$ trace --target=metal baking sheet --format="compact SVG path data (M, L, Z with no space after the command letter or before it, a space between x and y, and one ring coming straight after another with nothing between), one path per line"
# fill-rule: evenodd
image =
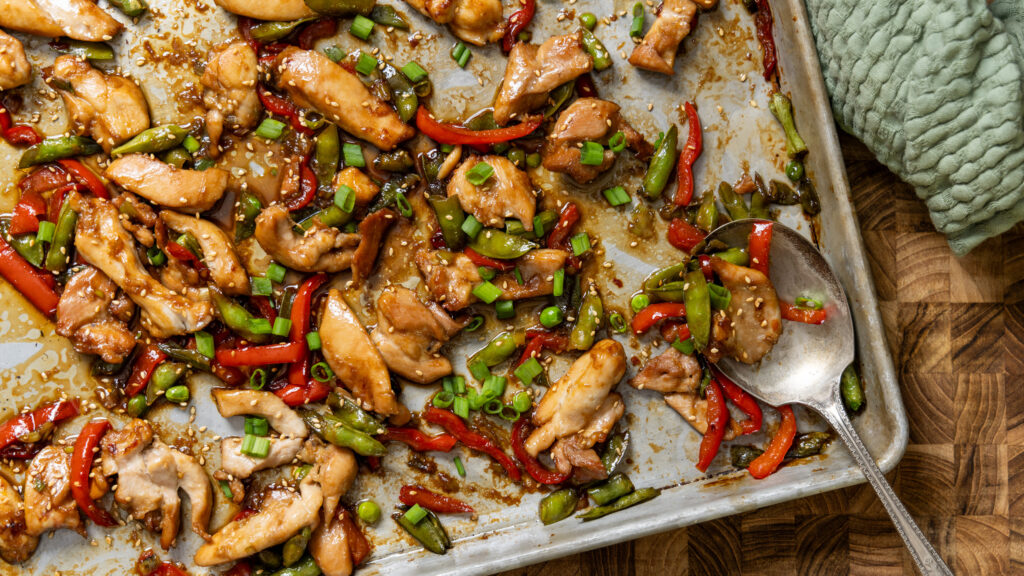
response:
M704 477L694 467L701 437L654 393L636 391L623 383L619 388L627 402L627 424L634 439L627 470L636 485L665 488L658 500L585 525L573 518L545 528L536 518L540 493L523 493L483 459L460 449L433 459L438 471L453 475L452 457L461 454L469 470L459 495L480 511L478 522L444 518L456 545L445 557L428 554L403 536L388 517L368 531L375 552L357 574L480 574L497 572L854 484L864 479L842 446L833 443L823 456L788 466L761 482L733 469L721 455ZM695 169L698 188L706 188L723 179L734 182L745 169L782 179L785 160L783 133L767 109L768 84L761 78L760 52L749 17L738 0L725 0L716 10L702 15L670 78L635 70L624 61L632 47L626 16L633 0L540 0L533 31L535 39L575 30L574 17L585 10L614 20L596 31L613 54L614 67L594 75L600 95L623 106L625 117L651 140L671 122L684 127L681 102L695 100L705 128L705 150ZM822 210L816 236L849 293L857 331L858 351L867 392L867 406L853 421L883 471L893 469L907 444L907 423L855 217L835 130L802 1L774 0L773 5L783 89L792 95L801 133L812 151L805 162L821 196ZM193 59L202 59L209 47L235 34L234 20L207 0L152 0L151 14L132 24L115 41L119 56L115 66L139 80L151 106L153 123L186 122L196 116L197 73ZM60 336L5 283L0 283L0 406L4 419L24 404L55 396L57 388L90 400L95 386L87 367ZM606 207L598 192L614 181L635 191L637 164L623 157L612 172L584 189L543 174L535 175L548 198L572 198L585 206L585 228L598 239L601 283L607 304L623 309L648 270L680 256L664 243L641 242L635 247L625 230L625 213ZM476 49L467 70L455 69L447 53L455 41L450 34L400 3L395 5L414 23L410 33L377 31L370 41L400 65L413 57L431 71L436 93L430 105L441 118L462 117L490 105L505 68L497 48ZM66 529L43 539L35 556L21 567L0 566L1 574L126 574L141 550L158 547L155 538L133 522L114 532L90 526L88 540ZM207 444L216 453L215 435L238 434L241 423L219 418L206 390L210 382L193 381L194 413L167 406L151 413L165 439L172 442L189 426L196 436L186 447L196 450ZM347 502L373 497L388 512L404 482L437 482L440 476L411 469L404 447L392 446L384 475L361 474ZM62 105L38 80L38 70L53 63L54 54L42 39L18 35L27 44L37 77L34 90L22 90L44 133L55 134L67 129ZM0 143L0 211L8 211L16 199L16 151ZM189 564L198 538L183 528L178 547L163 556ZM367 46L349 35L344 21L336 38L321 41L320 48L334 43L346 51ZM423 405L430 388L407 385L402 400L414 410ZM783 220L810 235L810 224L795 210L784 213ZM393 242L389 267L410 260L409 248ZM650 342L622 339L629 355L647 353ZM482 336L452 351L458 357L481 346ZM822 426L812 415L800 413L801 427ZM86 418L80 418L63 428L61 434L74 434ZM225 520L227 512L215 513L214 529ZM564 370L565 362L551 370L554 378ZM213 472L217 459L211 456L206 467ZM193 568L192 575L215 573Z

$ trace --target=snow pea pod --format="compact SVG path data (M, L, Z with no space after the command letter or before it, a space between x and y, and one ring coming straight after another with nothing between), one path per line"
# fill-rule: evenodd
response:
M69 54L92 61L101 61L112 60L114 57L114 51L109 45L98 42L91 42L68 39L58 41L54 41L49 44L62 54Z
M290 21L276 21L262 22L250 29L251 36L256 40L266 43L274 42L283 38L291 33L299 26L305 23L316 19L316 17L307 17L301 19Z
M355 430L367 434L374 435L383 433L385 429L381 422L371 414L358 406L348 398L343 399L335 394L330 397L329 401L334 409L333 414L346 425ZM333 400L336 395L338 400Z
M78 219L78 213L72 209L71 202L65 201L61 208L52 240L45 259L45 267L52 272L58 273L64 270L67 266L73 243L75 229Z
M729 183L723 181L719 184L718 191L718 195L730 216L733 220L743 219L749 217L749 210L744 200L737 194Z
M496 336L482 349L473 354L467 361L467 366L471 366L478 362L482 362L489 367L496 366L513 355L518 347L525 344L525 334L520 332L508 331L500 333Z
M774 92L771 96L769 103L769 108L772 113L781 124L786 134L787 152L788 156L792 158L807 152L807 148L806 144L799 134L796 128L792 104L789 98L780 92Z
M539 248L537 244L521 236L512 235L496 229L487 229L482 233L478 234L476 238L470 243L470 247L480 254L489 258L504 259L514 259L522 256L534 249Z
M849 411L854 412L860 409L864 401L864 392L857 372L854 364L850 364L843 372L841 378L841 393L844 404Z
M391 27L398 29L405 30L409 28L408 22L390 5L379 4L374 6L371 12L370 19L379 24L386 27Z
M60 136L47 138L41 142L30 147L22 154L18 167L22 169L32 166L51 162L70 157L96 154L102 152L102 148L93 140L82 136Z
M703 351L709 342L711 321L711 306L708 285L702 270L695 270L687 273L685 277L684 300L686 306L687 324L689 328L697 350Z
M701 203L695 221L695 225L706 232L710 232L718 226L719 216L715 200L715 195L709 190L702 195Z
M653 199L660 197L666 185L677 160L677 146L678 132L674 123L665 134L651 159L648 170L643 180L641 189L646 197Z
M594 507L578 516L581 520L588 521L600 518L607 515L650 500L660 495L660 490L655 488L641 488L616 500L612 503L607 505Z
M127 16L131 18L135 18L140 16L149 8L145 0L110 0L110 4L114 6Z
M146 154L162 152L180 145L188 135L187 130L176 125L163 125L146 130L111 151L111 156L116 157L127 154L138 153Z
M574 512L579 501L579 496L574 488L564 488L551 493L544 497L539 504L539 516L544 525L549 525L569 517Z
M612 62L611 58L607 50L601 41L589 30L585 28L580 28L581 38L581 42L588 53L592 56L593 62L593 67L595 71L601 71L611 66Z
M448 197L436 196L430 196L429 201L435 212L443 237L448 248L452 250L460 250L464 245L467 236L461 227L465 219L465 214L461 207L457 196Z
M329 124L317 135L312 160L312 167L321 190L331 190L332 182L339 165L340 147L339 135L337 125Z
M402 74L395 68L389 64L385 64L381 69L381 73L385 79L392 93L392 99L400 118L405 122L407 122L414 117L418 108L418 98L414 87L404 74Z
M628 476L622 473L618 473L613 475L605 481L588 488L587 493L594 502L599 505L604 505L614 501L621 497L634 491L634 486Z
M304 0L307 7L320 14L331 16L348 16L356 14L367 16L371 14L377 0Z
M223 294L218 290L211 288L210 293L220 318L229 329L250 342L257 344L264 343L269 340L269 335L252 332L252 325L255 317L233 299Z
M323 573L320 568L312 557L306 556L301 560L293 565L274 572L271 576L318 576Z
M348 448L363 456L383 456L386 452L385 446L369 435L349 427L338 417L331 415L321 415L311 410L300 410L299 412L304 421L316 434L329 443Z
M599 329L604 314L602 300L594 285L590 285L583 298L578 312L576 321L570 333L570 346L576 350L587 350L591 348L594 342L596 333Z
M245 192L241 196L236 207L235 228L235 242L239 242L253 236L255 229L255 221L261 211L262 207L260 200L253 194L249 192Z
M396 514L392 518L408 533L428 550L436 554L445 554L452 544L444 528L434 513L424 508L426 515L420 522L414 523L402 513Z

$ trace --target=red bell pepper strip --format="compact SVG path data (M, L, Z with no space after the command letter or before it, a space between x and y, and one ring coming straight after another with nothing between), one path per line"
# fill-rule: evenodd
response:
M515 461L491 441L477 432L470 430L460 417L449 411L430 406L422 413L423 420L440 426L469 448L482 452L490 456L502 466L513 481L520 481L521 473Z
M462 513L475 514L475 510L468 504L455 498L433 492L418 485L405 485L400 488L399 502L407 506L419 505L436 513L451 514L458 514Z
M77 191L79 187L76 183L70 183L55 190L48 201L47 220L55 223L59 220L60 211L66 198L68 193L73 191Z
M715 379L711 379L705 390L707 402L707 429L703 437L699 450L699 458L696 468L702 472L706 471L718 452L729 421L729 413L722 391Z
M338 520L341 524L342 529L351 555L353 566L358 566L367 558L371 550L370 545L365 536L356 524L349 510L342 508L338 515Z
M772 31L773 19L772 12L768 0L756 0L758 10L755 14L756 35L762 48L763 56L764 79L770 81L777 68L777 56L776 47Z
M816 309L799 307L784 301L779 302L782 319L809 324L819 325L824 323L827 317L825 309Z
M567 250L571 251L569 244L569 239L573 228L580 218L580 214L578 206L574 203L565 203L560 212L559 220L549 234L547 241L548 248Z
M581 98L594 97L598 96L597 90L592 77L589 73L585 73L577 78L575 85L575 89L577 96Z
M163 562L146 576L189 576L189 574L179 568L175 564L167 562Z
M797 427L794 413L790 407L787 405L777 408L782 418L780 426L764 453L757 457L750 465L748 469L754 478L761 479L766 477L774 472L784 459L794 440L797 432Z
M300 386L288 384L274 391L277 396L288 405L293 407L321 401L328 397L331 390L330 385L317 381L311 378L308 383Z
M706 234L696 227L690 224L685 220L677 218L671 221L668 228L667 239L672 246L687 253L692 252L697 245L704 241Z
M256 25L256 21L248 17L238 16L237 21L239 30L244 39L258 55L261 43L252 36L251 29Z
M12 248L6 240L0 237L0 275L37 308L46 315L52 317L56 312L59 297L55 290L56 283L53 275L35 268Z
M90 169L77 160L73 159L61 159L56 161L69 172L75 180L89 190L90 193L99 198L107 199L111 198L109 192L101 179Z
M182 262L198 265L200 262L197 256L192 252L183 246L172 240L167 242L164 249L169 255Z
M542 116L529 116L524 118L522 123L508 127L486 130L474 130L461 126L439 122L432 115L425 107L420 106L416 115L416 124L418 129L433 140L443 144L460 145L484 145L505 142L527 136L536 130L542 123Z
M46 202L38 192L28 192L23 194L14 208L10 222L9 233L15 235L33 232L37 232L39 228L39 219L46 216L47 210Z
M322 38L334 36L337 31L338 25L337 20L333 18L322 18L306 26L298 35L298 43L299 47L305 50L312 50L316 41Z
M256 307L263 318L265 318L273 324L277 317L277 312L271 303L268 297L264 296L252 296L251 301Z
M755 433L761 429L763 418L762 410L756 400L724 375L716 368L712 367L715 381L717 381L725 395L733 404L749 417L740 423L743 435Z
M225 366L258 366L299 362L305 353L304 347L294 341L289 343L273 344L269 345L244 347L236 349L217 349L215 356L217 361Z
M663 340L669 343L673 343L677 341L685 341L691 337L691 333L686 322L667 320L662 323L660 330Z
M18 441L0 450L0 459L9 460L32 460L45 446L45 442L37 442L27 443Z
M536 0L520 0L523 7L510 15L502 41L502 49L505 54L509 53L514 45L518 40L519 35L530 23L534 17L536 9Z
M546 332L540 332L534 333L528 332L526 337L527 341L526 347L514 366L518 366L532 357L539 357L542 351L545 349L551 350L557 353L561 353L567 349L569 343L568 338L563 335Z
M684 318L686 315L686 308L684 303L663 302L650 305L635 314L631 322L631 326L633 333L638 335L646 332L660 321L670 318Z
M315 198L318 188L318 182L315 174L309 165L309 157L307 156L300 164L300 186L299 193L284 200L284 205L290 211L295 211L305 207Z
M0 450L18 441L21 437L36 431L45 423L55 423L74 416L78 414L78 407L76 403L71 401L58 401L37 409L27 414L21 414L0 425Z
M302 351L300 360L289 366L288 375L289 386L311 388L316 380L311 378L311 366L306 335L310 330L310 319L312 308L313 295L328 279L326 274L321 273L307 278L300 286L292 303L290 318L291 324L289 335L292 344L299 346Z
M464 253L475 265L493 268L502 272L512 271L515 267L514 263L508 261L489 258L480 254L471 248L468 247L464 249Z
M526 450L525 443L531 428L529 417L523 416L516 421L512 430L511 445L514 454L530 476L536 481L542 484L551 485L562 484L571 477L571 473L563 474L549 470L545 467Z
M125 397L130 398L142 392L146 387L156 368L167 358L166 354L155 347L150 346L146 346L139 355L133 366L132 372L125 386L124 393Z
M289 101L272 93L260 84L257 91L257 94L263 106L271 113L288 119L291 126L295 131L308 136L313 134L313 130L302 124L298 107Z
M9 112L6 108L0 107L0 136L13 146L29 146L37 144L42 141L42 137L35 129L30 126L24 125L15 125Z
M449 453L457 442L456 438L449 434L440 434L431 436L417 429L409 427L388 427L383 434L377 435L377 439L382 442L394 441L406 444L413 450L419 452L437 451Z
M711 256L704 254L700 254L697 259L701 270L707 281L710 282L714 279L714 272L711 266Z
M684 107L688 120L689 132L687 142L680 155L677 170L677 177L678 185L674 201L675 205L680 206L689 205L692 200L694 190L693 165L702 152L702 130L697 112L692 103L685 102Z
M18 186L23 194L31 192L35 192L39 193L50 190L53 190L69 183L69 174L60 165L54 164L47 164L37 168L19 181Z
M772 235L772 228L773 224L770 222L755 222L749 238L748 250L750 262L750 267L761 272L768 276L770 258L770 250Z
M93 420L85 425L76 440L71 459L71 492L78 506L88 518L98 525L104 527L110 527L118 524L112 515L97 504L90 495L90 476L95 456L95 451L104 435L111 426L108 420Z

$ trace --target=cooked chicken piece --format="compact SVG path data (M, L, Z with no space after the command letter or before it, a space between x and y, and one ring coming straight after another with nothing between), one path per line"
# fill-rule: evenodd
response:
M317 15L306 4L303 0L263 0L259 2L253 2L249 0L215 0L216 4L225 10L237 15L267 21L287 21L294 20Z
M390 377L384 360L363 327L338 290L331 289L322 309L319 331L321 336L323 356L339 380L365 408L385 416L390 416L399 413L398 404L391 386Z
M0 0L0 26L40 36L51 37L65 36L77 40L100 42L110 40L123 29L121 24L89 0Z
M397 215L389 209L382 209L367 216L359 223L358 230L360 237L360 241L354 253L352 261L353 281L358 284L372 273L384 235L387 231L397 220Z
M533 424L539 427L526 439L525 446L530 454L535 457L559 439L573 435L585 429L594 418L625 373L626 359L622 345L612 339L605 339L598 342L574 362L567 373L554 384L542 398L533 416Z
M393 108L370 91L355 74L336 64L319 52L289 47L282 51L275 61L273 68L277 75L277 87L285 91L298 106L315 109L348 133L365 140L386 151L391 150L399 143L412 137L416 133L412 127L402 122Z
M308 437L308 430L301 417L277 396L271 392L239 389L216 388L212 392L219 414L226 418L242 415L260 416L268 421L269 426L285 437L304 438Z
M134 419L121 430L107 433L101 441L102 471L104 475L118 475L114 499L131 514L134 519L145 520L151 527L159 526L161 546L166 550L173 545L179 528L180 499L177 490L182 489L189 497L191 505L191 529L205 539L208 535L206 530L211 510L212 497L211 484L202 467L191 457L169 447L153 435L152 427L144 420Z
M482 157L471 155L457 168L447 187L448 197L457 197L462 208L486 226L500 228L504 226L506 216L519 219L527 231L532 231L536 202L529 177L525 172L518 169L511 161L504 157L490 155ZM473 185L467 178L467 173L482 161L493 167L494 174L481 186Z
M355 202L356 206L364 206L372 202L379 192L380 188L369 176L359 169L354 167L345 167L336 174L332 182L332 189L336 190L342 186L347 186L352 189L355 195Z
M258 64L256 52L244 40L238 40L211 51L208 56L208 62L201 79L203 90L203 102L208 111L206 115L206 127L212 143L211 152L215 154L219 151L218 143L224 127L235 129L244 129L254 127L259 120L262 108L256 89L258 78Z
M72 276L61 295L57 310L57 333L71 340L76 350L81 353L100 355L105 362L116 364L122 362L131 352L135 345L135 336L126 324L131 317L134 307L129 300L115 299L118 295L118 287L103 273L90 265ZM112 313L112 309L120 312L119 318Z
M417 265L423 274L428 288L434 299L442 304L447 310L454 311L461 310L474 303L477 299L472 293L473 288L482 281L476 265L464 253L447 253L426 249L417 250L415 258Z
M257 471L274 468L278 466L292 462L302 447L305 440L301 438L286 437L282 438L270 438L270 449L267 457L261 458L254 457L241 453L243 439L238 437L230 437L221 439L221 467L225 472L238 479L246 479Z
M706 350L708 359L714 363L725 354L741 362L752 364L759 362L771 349L778 340L782 332L781 313L777 295L768 277L754 269L736 265L718 258L711 258L711 266L725 288L730 291L731 299L728 309L714 313L712 325L712 341Z
M653 151L642 135L635 131L620 115L620 108L617 104L596 98L579 98L562 112L550 134L544 141L541 152L544 167L550 171L566 173L579 183L588 183L614 164L617 154L605 148L603 162L599 165L584 165L580 162L582 154L579 144L586 141L597 142L607 147L609 139L619 131L623 133L626 145L646 158Z
M324 443L315 438L306 442L312 457L307 459L315 463L317 479L323 491L323 507L324 517L333 517L342 496L353 486L358 470L358 464L352 451L348 449Z
M523 280L521 285L512 271L498 274L492 282L503 290L499 300L517 300L552 294L554 285L554 274L558 269L563 268L569 255L566 251L554 249L536 249L516 260L516 266Z
M504 77L494 105L494 119L500 125L504 125L517 116L521 116L546 104L549 92L591 70L593 66L592 56L583 48L578 33L551 37L539 46L518 41L510 52Z
M318 218L314 219L310 228L301 236L293 230L294 224L287 209L278 204L270 206L262 211L256 221L255 237L264 250L277 261L290 268L304 272L324 272L335 273L351 267L356 248L360 242L360 234L344 233L336 228L325 226Z
M216 286L228 295L243 295L249 293L249 279L246 271L235 252L230 237L217 225L209 221L191 216L186 216L170 210L162 210L159 217L168 228L179 233L189 232L195 237L202 251L204 264L208 267L211 278Z
M190 333L203 329L213 318L213 309L207 292L191 291L186 295L172 292L149 275L137 253L132 237L123 227L118 216L118 210L108 201L96 198L87 198L74 194L66 201L71 201L79 215L75 238L75 247L83 259L103 272L128 295L131 300L140 307L142 324L155 338L162 338Z
M0 91L7 90L26 84L31 81L31 64L28 62L22 42L0 30Z
M118 75L105 73L92 67L87 60L71 55L62 55L55 60L50 84L61 94L71 123L71 131L76 134L90 136L107 152L148 128L150 124L148 104L141 89L133 81Z
M690 0L664 0L660 13L640 44L637 44L628 60L633 66L655 72L670 75L674 73L673 64L680 44L690 32L696 18L697 5Z
M126 192L115 197L112 202L122 215L121 220L122 224L135 238L139 243L148 248L156 245L156 239L153 230L157 225L158 221L157 213L148 203L144 202L133 194Z
M453 321L440 306L433 302L426 304L420 302L413 291L393 284L384 290L377 301L378 323L370 337L376 345L390 370L414 382L426 384L452 373L452 367L449 359L439 353L441 346L461 330L465 323Z
M24 497L26 532L31 535L38 536L49 530L64 528L81 531L82 524L76 503L71 495L70 476L70 455L54 446L47 446L34 457L26 473Z
M298 169L301 158L288 152L279 140L270 140L254 136L252 132L246 138L234 140L234 145L220 155L217 167L229 173L228 188L238 193L249 192L255 195L261 202L262 206L269 206L283 198L282 189L294 187L291 183L286 184L286 180L298 180L299 174Z
M212 566L252 555L270 547L283 543L305 527L315 527L318 521L318 515L323 499L322 489L315 480L315 474L311 472L299 485L299 491L285 488L273 488L268 490L257 513L230 522L218 531L198 549L194 556L194 562L200 566Z
M340 515L331 515L323 514L325 519L314 532L309 543L309 550L324 576L348 576L353 573L354 565L343 520Z
M190 213L204 212L212 208L223 196L228 184L229 174L225 171L218 168L210 168L201 171L182 169L148 155L138 154L130 154L114 160L106 169L104 175L123 188L159 205Z
M610 393L583 430L567 437L558 439L550 451L559 473L567 474L575 470L574 479L580 482L587 482L607 478L607 472L599 456L593 448L594 445L605 440L618 421L623 416L625 409L621 396L616 393Z
M227 473L222 469L219 469L214 472L213 477L215 481L227 483L231 493L231 497L228 501L238 505L243 505L246 495L246 488L242 481L237 478Z
M27 532L25 511L25 507L18 492L4 476L0 474L0 556L6 563L15 564L23 562L32 556L38 544L38 536L31 535Z
M497 42L504 36L506 25L500 0L405 0L408 4L421 13L439 24L448 24L455 36L469 43L481 46L491 42Z

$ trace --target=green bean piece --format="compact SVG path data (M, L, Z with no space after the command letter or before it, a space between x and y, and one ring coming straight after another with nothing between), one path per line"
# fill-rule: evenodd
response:
M858 411L864 403L864 393L858 373L854 364L850 364L843 372L841 378L841 394L844 404L849 411L854 412Z
M236 205L235 226L235 242L239 242L253 236L255 229L255 222L262 209L261 203L257 196L250 192L244 192L239 199Z
M154 371L147 386L145 394L145 398L148 405L154 404L159 397L177 383L186 368L184 364L173 362L162 362Z
M303 557L312 534L311 528L306 526L298 533L287 540L282 547L282 564L286 567L294 565Z
M279 568L283 564L279 553L276 550L268 549L259 552L256 556L261 563L270 568Z
M793 108L790 99L784 94L780 92L774 92L771 96L769 104L769 108L772 113L781 124L786 134L787 154L789 157L794 158L802 154L807 152L807 146L796 129Z
M747 218L749 215L748 207L742 197L735 192L732 186L728 183L723 181L719 184L718 191L718 195L729 214L731 219L736 220Z
M710 232L718 226L719 216L715 200L715 196L710 189L703 193L700 206L696 215L695 225L706 232Z
M385 446L369 435L349 427L339 418L332 415L321 415L311 410L305 409L299 411L300 415L309 427L319 436L326 441L338 446L350 448L357 453L364 456L383 456L386 451Z
M579 501L579 497L575 488L564 488L553 492L544 497L540 502L539 507L539 517L544 525L549 525L557 522L569 517L575 511Z
M451 546L451 541L436 515L430 511L425 509L426 517L418 523L414 523L401 513L393 515L393 519L410 535L428 550L436 554L444 554Z
M765 193L759 189L752 193L750 204L749 216L752 218L767 219L771 218L768 207L769 201Z
M381 152L374 158L373 163L374 167L382 171L395 172L405 172L411 170L415 165L412 157L408 151L403 149L397 149L390 152Z
M210 288L210 295L220 318L229 329L243 338L255 344L265 343L270 340L270 335L257 333L252 330L253 323L255 318L251 313L233 299L225 295L215 288Z
M53 238L45 259L45 267L52 272L59 273L66 268L70 258L70 253L73 247L74 234L78 218L77 212L73 210L69 201L65 201L60 210Z
M376 4L373 8L370 15L370 19L379 24L386 27L391 27L396 29L405 30L409 28L408 22L392 6L383 4Z
M830 434L825 432L811 432L798 436L786 456L792 458L803 458L819 454L824 447L832 438Z
M577 316L569 337L572 349L579 350L587 350L591 348L594 342L597 331L601 328L601 321L604 315L603 303L595 285L591 284L582 300Z
M316 19L316 16L290 21L268 21L260 23L250 29L250 33L253 38L261 42L266 43L274 42L287 36L293 32L298 26Z
M61 54L69 54L92 61L101 61L112 60L114 57L114 51L110 46L104 43L83 41L68 38L51 43Z
M796 184L796 194L803 209L804 213L810 216L816 216L821 212L820 200L815 188L809 179L805 177Z
M309 556L305 556L295 564L272 573L271 576L318 576L323 573L313 558Z
M164 342L157 344L157 348L173 359L186 364L192 368L208 372L211 370L210 359L206 357L194 350L190 350L176 346Z
M580 31L581 35L581 42L588 53L592 56L593 62L593 70L598 71L606 69L612 65L612 60L607 50L603 44L590 30L585 27L581 27Z
M180 145L189 134L186 130L176 125L164 125L145 130L127 142L115 148L111 152L112 158L127 154L136 153L141 153L145 154L162 152Z
M110 4L114 6L127 16L131 18L135 18L140 16L147 10L148 6L145 0L110 0Z
M86 156L102 152L102 148L94 141L88 138L80 136L58 136L47 138L41 142L32 146L25 150L20 159L18 169L24 169L36 165L52 162L61 159L77 156Z
M461 207L457 196L448 197L438 196L430 196L429 201L436 214L439 225L447 247L451 250L460 250L465 246L466 234L461 228L465 218L465 214Z
M392 93L392 100L401 119L406 123L415 116L419 103L415 88L405 75L398 71L395 67L385 63L383 67L380 71Z
M603 482L587 488L587 492L591 499L598 505L605 505L621 497L634 491L634 486L628 476L622 473L618 473L613 475Z
M641 488L616 500L612 503L607 505L594 507L578 516L581 520L588 521L600 518L610 514L650 500L656 497L660 494L660 490L653 488Z
M730 449L730 454L731 462L734 467L743 469L748 468L751 463L758 457L763 454L763 450L752 446L740 445L733 445Z
M167 151L160 157L161 161L179 168L184 168L187 163L191 161L192 157L185 148L178 146Z
M549 100L550 104L545 110L544 117L549 118L559 111L573 93L575 88L575 81L571 81L563 84L554 89L549 95Z
M515 353L518 347L525 344L525 334L517 331L507 331L501 333L496 336L483 348L472 355L467 361L467 366L471 366L477 362L482 362L488 367L493 367L505 361Z
M604 450L601 455L601 460L607 473L610 475L614 473L615 469L622 461L629 446L630 436L628 432L616 432L607 442Z
M643 180L641 190L648 199L656 199L660 197L666 185L677 160L677 146L678 132L674 123L665 134L651 159L647 172Z
M370 16L377 0L304 0L307 6L314 11L320 14L333 17L348 16L358 14L364 16Z
M348 398L344 398L333 411L334 415L347 426L359 432L370 435L380 434L384 432L384 427L380 420L361 408Z
M314 151L312 158L312 168L317 177L318 187L322 190L333 190L333 178L338 170L340 154L340 144L338 128L333 124L329 124L316 136Z
M686 307L686 319L697 350L702 352L709 342L711 322L711 311L710 296L707 282L702 271L694 270L687 273L685 277L684 300Z
M500 259L514 259L522 256L528 252L539 247L538 244L520 236L508 234L503 231L494 229L485 229L482 233L478 234L476 238L471 241L469 245L473 250L486 257Z
M733 247L723 251L714 253L713 256L739 266L748 266L749 262L749 256L745 249Z

